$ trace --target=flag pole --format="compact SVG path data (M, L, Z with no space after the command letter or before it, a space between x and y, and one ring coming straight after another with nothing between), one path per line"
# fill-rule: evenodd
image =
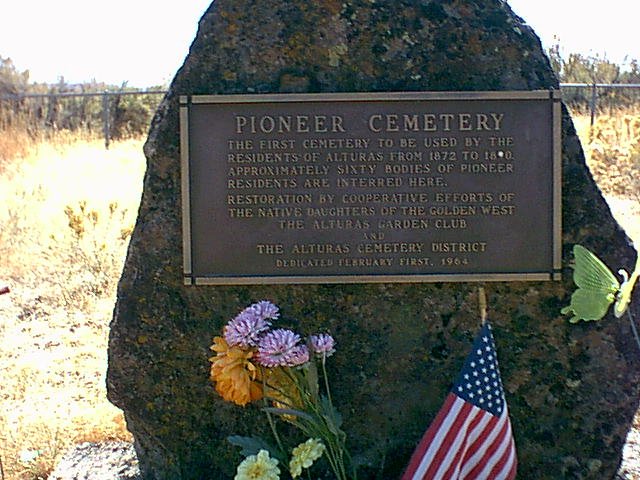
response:
M443 405L415 448L401 480L424 480L437 478L452 479L464 478L516 480L517 456L497 361L497 355L487 316L487 304L485 290L481 286L478 290L478 299L483 325L474 340L472 349ZM473 449L473 454L469 453L468 446Z
M481 323L483 327L486 324L487 318L487 304L485 292L483 287L479 287L478 290L479 307L480 311Z

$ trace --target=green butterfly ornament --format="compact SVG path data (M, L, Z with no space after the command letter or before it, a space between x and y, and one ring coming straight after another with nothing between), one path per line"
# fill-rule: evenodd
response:
M632 291L640 273L640 257L637 258L635 268L631 276L623 268L617 272L623 277L623 283L621 284L607 266L593 253L580 245L574 245L573 251L575 259L573 279L578 288L572 295L570 304L561 310L562 314L573 313L570 323L576 323L580 320L590 321L599 320L604 317L612 303L614 303L614 314L618 319L624 314L630 304Z

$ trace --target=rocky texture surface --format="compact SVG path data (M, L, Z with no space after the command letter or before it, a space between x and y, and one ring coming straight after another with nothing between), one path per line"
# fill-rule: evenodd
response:
M133 444L125 442L115 442L93 443L86 442L77 445L63 456L56 466L53 472L49 475L48 480L137 480L141 478L136 455Z
M214 394L208 376L211 337L244 306L265 298L280 305L286 321L304 331L330 330L339 341L339 350L330 363L336 403L344 415L352 451L362 466L360 478L398 478L414 447L442 402L467 353L478 326L476 284L397 284L193 287L182 285L178 95L286 92L545 89L558 86L535 34L500 0L397 1L217 0L202 17L195 41L156 116L145 150L148 161L142 203L120 285L110 338L108 384L109 398L123 409L135 440L144 479L231 479L240 456L223 440L230 434L264 433L268 428L257 410L225 404ZM569 267L571 246L577 242L589 247L611 265L633 266L634 251L614 220L588 172L571 120L565 111L563 122L563 202L564 280L560 282L486 284L486 288L519 455L519 478L534 479L582 478L605 479L614 477L638 398L638 355L626 323L609 319L597 324L570 325L559 313L574 288Z
M81 444L75 447L62 458L47 480L142 480L133 444L117 442L116 446L110 442L105 444ZM636 480L640 478L640 436L637 430L632 430L629 434L623 452L623 461L615 480Z

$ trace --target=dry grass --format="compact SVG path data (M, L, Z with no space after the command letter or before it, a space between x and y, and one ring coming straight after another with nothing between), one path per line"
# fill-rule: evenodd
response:
M113 144L106 152L101 140L80 135L33 139L22 131L0 132L0 250L0 287L10 285L11 293L0 297L0 363L5 374L0 386L0 456L6 480L32 480L46 477L58 456L74 442L129 438L121 412L106 400L105 380L108 328L115 299L115 291L138 205L144 167L141 139ZM602 115L593 129L589 128L589 116L575 114L574 119L591 167L615 214L638 244L640 240L640 200L632 176L637 180L640 155L640 114L620 112L616 117Z
M623 227L636 246L640 245L640 113L634 109L613 111L614 115L597 115L594 125L590 127L590 116L573 114L574 123L581 140L590 169L609 205L614 216Z
M7 480L46 478L57 456L71 444L79 441L129 437L120 411L106 401L105 380L108 329L115 298L115 291L138 206L144 168L141 139L113 144L108 153L100 139L60 136L32 144L26 135L10 135L0 134L0 262L0 287L10 285L10 295L0 295L0 361L5 374L0 386L0 456Z

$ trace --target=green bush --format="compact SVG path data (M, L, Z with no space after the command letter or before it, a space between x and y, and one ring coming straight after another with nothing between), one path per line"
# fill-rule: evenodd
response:
M105 123L109 124L109 135L113 140L146 134L154 112L162 98L160 94L138 93L124 84L118 87L95 81L78 84L68 84L62 76L55 85L29 83L29 71L20 72L16 69L11 59L0 56L0 130L6 130L13 127L19 127L35 135L54 130L86 131L100 136L104 135ZM107 98L108 122L104 109L104 92L110 93ZM151 90L158 91L164 90L163 86L156 86Z

